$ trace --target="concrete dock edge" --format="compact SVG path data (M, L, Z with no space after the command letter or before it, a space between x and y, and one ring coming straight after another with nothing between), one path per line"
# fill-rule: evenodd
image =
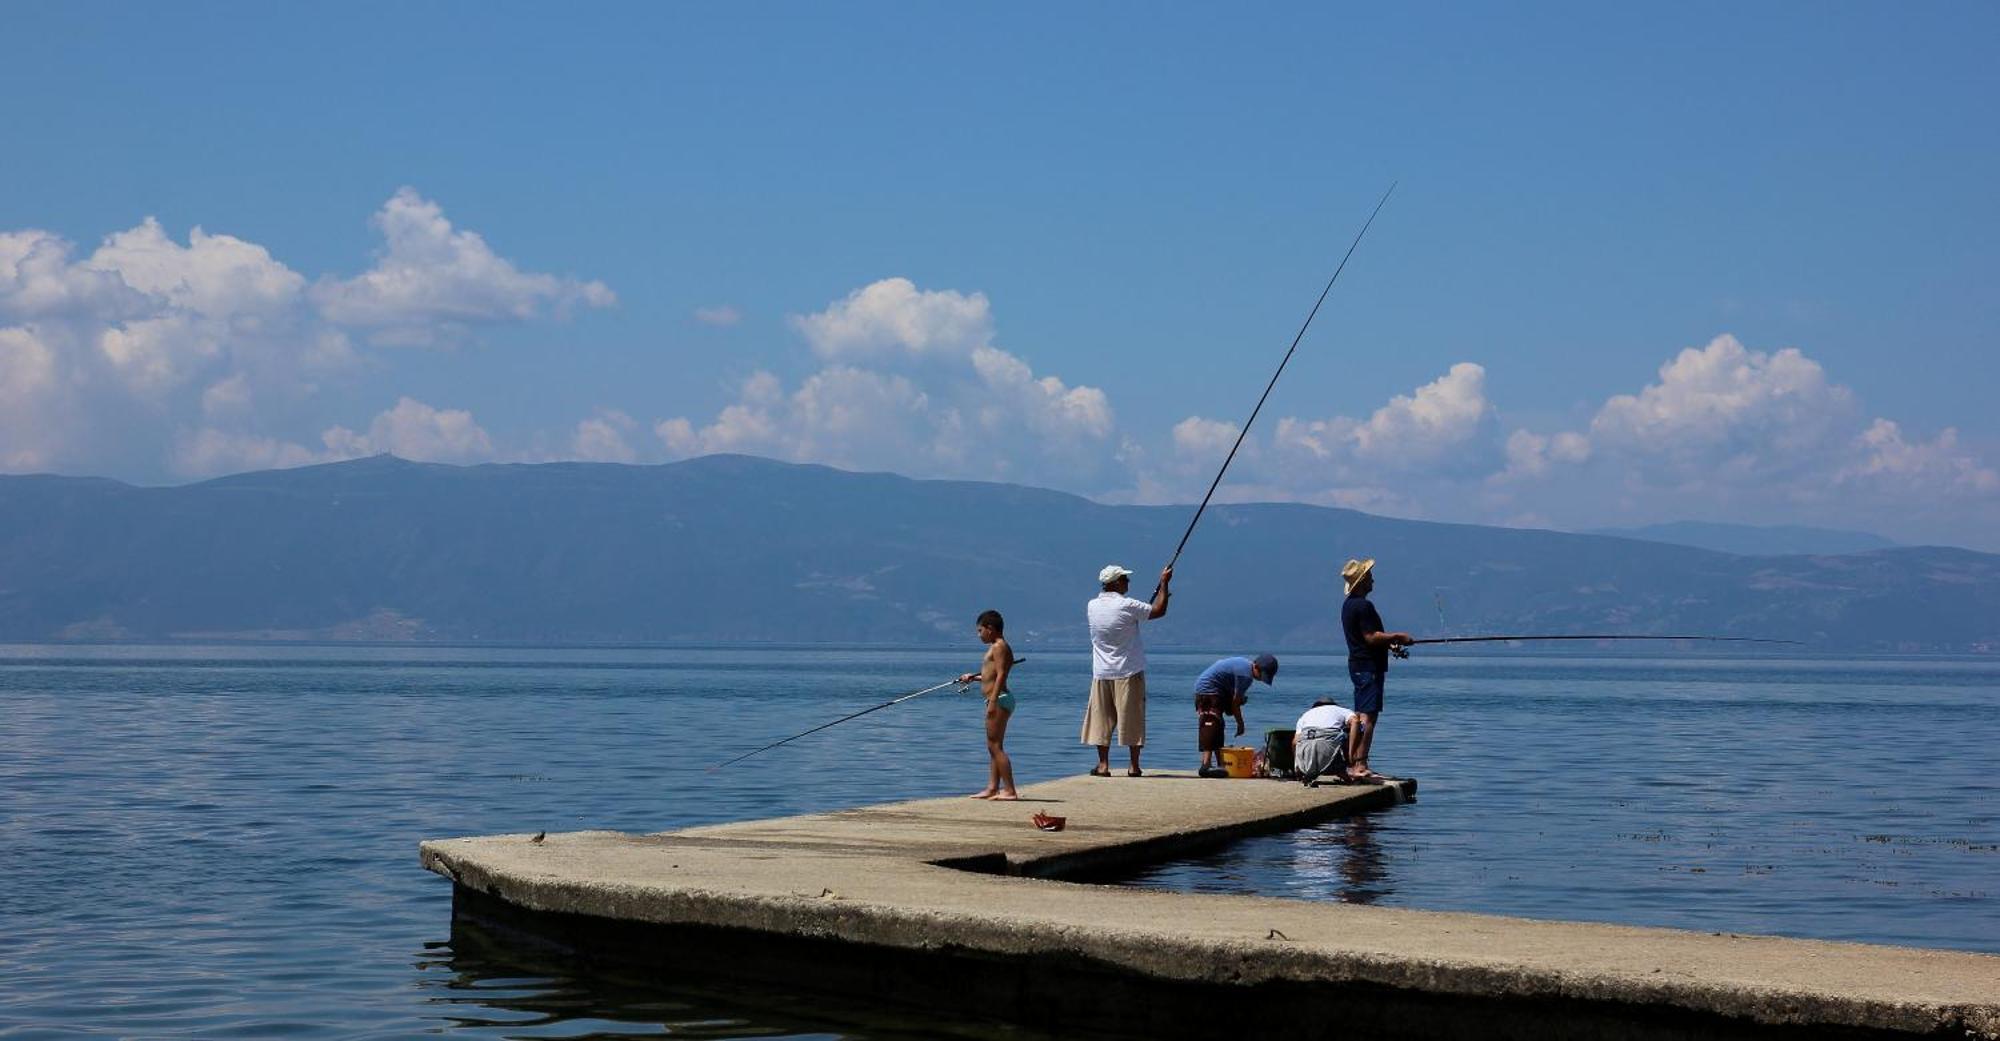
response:
M1170 775L1133 781L1072 778L1025 789L1033 805L931 800L642 836L600 832L446 840L422 845L423 864L455 882L454 928L557 945L587 963L643 966L678 974L716 971L781 986L848 994L1061 1033L1090 1031L1129 1037L1219 1036L1256 1028L1295 1038L1368 1036L1426 1038L1912 1037L2000 1039L2000 956L1160 891L1058 880L1099 875L1249 834L1282 829L1407 798L1415 785L1311 789L1273 782L1202 782ZM1054 835L1023 826L1032 807L1068 815L1072 827Z

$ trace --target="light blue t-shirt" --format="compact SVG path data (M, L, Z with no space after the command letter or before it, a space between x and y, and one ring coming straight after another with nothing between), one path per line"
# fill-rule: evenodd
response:
M1195 694L1223 694L1233 699L1247 696L1253 681L1251 660L1247 657L1238 656L1219 659L1200 674L1195 687Z

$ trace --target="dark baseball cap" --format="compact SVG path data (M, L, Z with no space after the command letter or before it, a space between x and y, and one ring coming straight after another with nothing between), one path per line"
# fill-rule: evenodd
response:
M1277 672L1279 663L1274 655L1267 653L1261 653L1253 661L1265 683L1271 684Z

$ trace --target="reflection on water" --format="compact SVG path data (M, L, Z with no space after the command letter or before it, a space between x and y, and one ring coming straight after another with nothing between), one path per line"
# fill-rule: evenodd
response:
M1386 852L1375 839L1375 813L1364 813L1340 820L1313 833L1310 839L1296 844L1292 867L1305 885L1324 884L1333 898L1346 903L1371 904L1394 891Z
M587 1038L599 1041L668 1037L702 1039L776 1038L830 1041L922 1041L944 1037L961 1041L1056 1041L1045 1035L1012 1027L946 1019L885 1008L879 1002L846 1000L810 991L789 991L742 983L723 976L703 978L674 977L577 962L557 950L526 940L513 941L466 922L454 922L450 943L429 943L416 963L418 992L435 1019L460 1038Z
M1397 806L1329 821L1286 836L1237 843L1202 855L1144 869L1108 880L1150 887L1214 893L1263 893L1362 905L1393 898L1398 884L1396 855L1377 835L1395 814L1408 812L1411 807Z

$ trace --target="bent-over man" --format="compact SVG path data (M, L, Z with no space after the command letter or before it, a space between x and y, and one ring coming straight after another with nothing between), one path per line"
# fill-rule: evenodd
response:
M1198 748L1202 756L1198 774L1204 777L1227 776L1221 754L1225 739L1223 716L1234 716L1236 736L1241 736L1246 731L1242 711L1253 679L1271 685L1277 671L1278 661L1272 654L1264 653L1252 658L1239 656L1220 659L1201 673L1195 685L1195 705L1198 729Z

